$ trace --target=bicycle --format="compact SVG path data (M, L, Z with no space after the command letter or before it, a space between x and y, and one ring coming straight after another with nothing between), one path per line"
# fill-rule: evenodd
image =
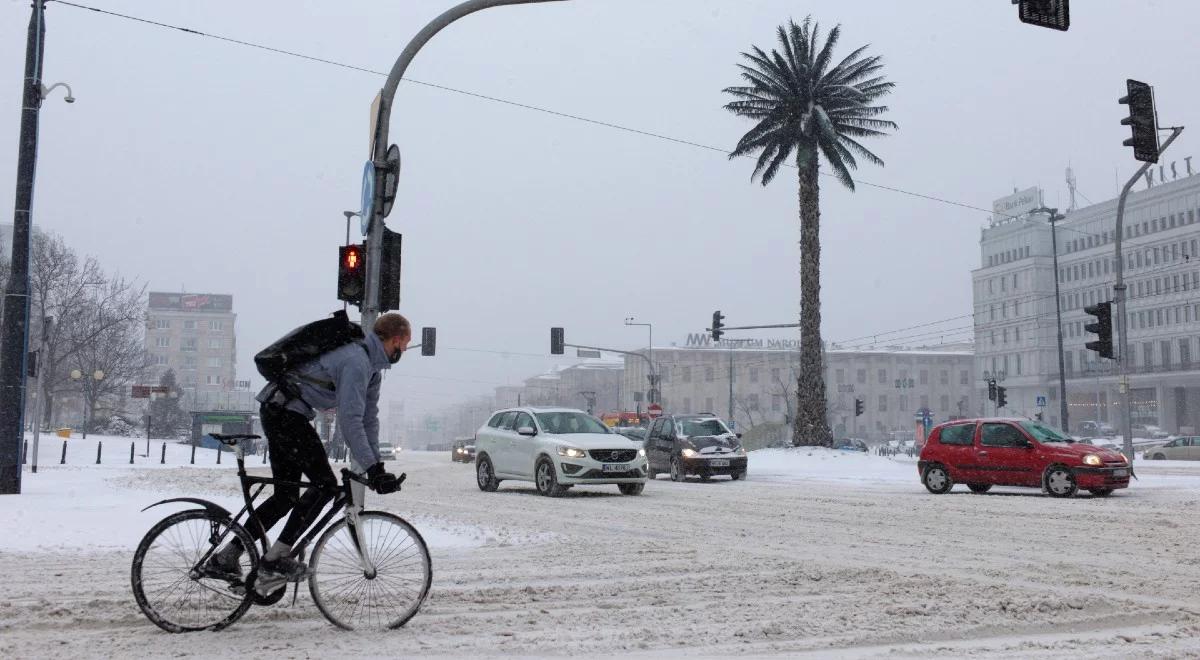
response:
M331 487L246 475L242 441L261 438L251 434L210 434L220 442L234 448L244 504L236 516L211 501L183 496L159 501L141 511L167 503L186 502L201 506L172 514L151 527L135 551L131 572L132 588L140 609L155 625L169 632L220 630L239 620L252 604L273 605L283 598L288 586L286 582L263 597L254 588L261 554L244 522L252 521L264 554L269 546L266 535L251 505L268 484L325 489L333 504L295 545L290 556L302 562L308 545L319 535L311 554L307 576L309 591L320 612L334 625L342 629L399 628L415 615L429 593L432 577L431 559L423 538L407 521L389 512L360 510L361 494L356 498L353 483L367 485L367 479L343 468L341 484ZM243 580L208 576L204 567L210 556L235 537L244 549L240 561ZM330 525L340 508L344 517Z

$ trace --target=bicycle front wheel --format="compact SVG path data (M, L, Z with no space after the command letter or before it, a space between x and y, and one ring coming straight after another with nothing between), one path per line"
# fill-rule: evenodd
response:
M322 534L313 551L309 565L309 588L315 604L330 622L343 629L393 629L404 625L418 610L428 594L432 578L431 560L425 542L415 528L398 516L386 512L370 511L357 514L357 527L363 553L374 568L374 574L364 568L346 518L341 519Z
M251 596L240 579L211 577L204 569L201 560L220 543L228 543L236 537L247 550L241 555L240 568L243 576L249 574L257 564L257 552L252 539L246 530L228 519L197 508L173 514L158 523L147 533L136 550L131 571L132 588L139 607L152 622L168 632L186 632L202 630L220 630L239 619L251 605Z

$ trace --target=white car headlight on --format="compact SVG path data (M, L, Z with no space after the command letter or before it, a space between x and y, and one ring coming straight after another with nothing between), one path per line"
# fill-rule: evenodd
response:
M697 454L696 450L689 448L684 448L681 452L682 456L686 458L690 458L695 456Z
M1103 461L1098 455L1092 454L1087 454L1082 458L1084 465L1095 466L1099 466L1103 465Z
M558 455L570 458L582 458L586 457L586 453L584 450L572 447L559 446L557 449Z
M638 456L643 458L646 457L646 452L644 448L642 448L638 450Z

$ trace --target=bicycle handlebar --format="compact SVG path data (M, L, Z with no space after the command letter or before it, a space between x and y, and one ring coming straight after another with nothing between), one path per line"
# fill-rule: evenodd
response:
M348 469L344 468L341 471L344 478L352 480L364 485L369 485L369 480L362 476L355 473Z

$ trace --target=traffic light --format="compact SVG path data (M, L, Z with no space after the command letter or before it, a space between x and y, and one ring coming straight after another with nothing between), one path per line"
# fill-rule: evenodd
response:
M855 417L861 416L865 412L865 407L863 399L859 398L855 398Z
M343 246L339 246L338 289L338 299L350 303L361 306L364 296L366 280L365 243Z
M1158 131L1155 106L1152 87L1146 83L1127 78L1127 95L1119 99L1119 103L1129 105L1129 116L1121 120L1121 124L1131 127L1132 137L1123 141L1123 145L1134 147L1135 160L1154 163L1158 161L1159 155Z
M564 334L564 329L561 327L551 327L551 354L556 355L560 355L564 354L565 339Z
M1064 31L1068 30L1070 22L1069 9L1069 0L1015 0L1014 4L1019 4L1019 17L1022 22L1038 26Z
M1002 408L1006 407L1007 402L1006 393L1006 388L1002 386L996 386L996 404L997 408Z
M1096 317L1096 322L1085 324L1084 328L1086 332L1098 335L1098 339L1094 341L1089 341L1085 345L1088 350L1095 351L1102 357L1110 359L1114 358L1112 331L1112 301L1107 301L1083 308L1086 313Z
M988 385L988 399L992 401L996 401L997 395L997 388L995 379L990 379L987 381Z
M719 310L713 313L711 329L711 337L714 342L718 342L723 334L722 328L724 327L723 321L724 317Z
M432 327L422 327L421 356L434 356L436 353L436 328Z
M380 313L399 308L400 296L401 264L401 255L402 235L385 228L383 230L381 257L379 305Z

